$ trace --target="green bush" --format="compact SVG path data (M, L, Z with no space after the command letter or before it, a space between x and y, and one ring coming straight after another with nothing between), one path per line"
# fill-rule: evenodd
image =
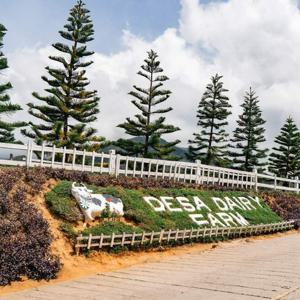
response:
M64 221L69 222L77 222L83 219L83 215L75 199L71 195L71 182L66 181L62 181L57 185L49 192L45 196L46 203L51 212L57 217Z

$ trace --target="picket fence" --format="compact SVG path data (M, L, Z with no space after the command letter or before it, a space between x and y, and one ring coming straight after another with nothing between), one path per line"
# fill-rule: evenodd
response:
M117 177L121 175L137 177L166 178L176 181L206 185L217 185L247 189L253 189L257 190L261 188L299 192L299 178L290 179L277 177L274 175L261 174L256 171L248 172L233 169L223 168L201 164L200 161L193 162L173 161L124 156L117 154L112 150L108 153L102 153L82 151L75 149L70 149L36 145L31 142L25 145L0 143L0 165L21 166L33 167L36 166L56 168L61 168L69 170L86 171L113 175Z
M202 241L206 239L221 238L230 238L255 235L257 234L270 233L287 230L294 227L294 221L287 221L276 223L237 227L216 227L176 230L162 230L158 232L127 233L106 235L102 234L98 236L94 236L91 234L87 236L83 236L81 235L76 238L76 243L75 247L77 256L82 249L87 250L93 249L95 250L107 247L112 248L117 246L121 247L126 246L157 245L177 242L196 241Z

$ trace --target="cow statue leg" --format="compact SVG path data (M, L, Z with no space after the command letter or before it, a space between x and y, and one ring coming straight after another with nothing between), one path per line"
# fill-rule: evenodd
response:
M83 226L85 228L89 222L93 221L94 219L92 215L92 211L89 209L85 211L84 214L84 220L85 218Z

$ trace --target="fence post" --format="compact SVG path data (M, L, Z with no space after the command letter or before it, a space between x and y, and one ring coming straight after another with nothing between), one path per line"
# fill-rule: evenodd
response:
M76 149L74 146L73 150L72 165L72 170L76 169L75 168L76 158Z
M77 236L76 242L76 246L74 247L76 247L75 252L76 250L76 255L78 256L80 252L80 249L79 244L80 246L79 239L77 239L82 237L82 234L80 234L78 238Z
M115 246L114 245L115 233L115 232L113 232L111 236L110 248L111 247Z
M274 190L278 189L277 188L277 177L275 173L274 178Z
M45 150L44 152L45 144L45 143L43 140L42 147L41 156L40 161L40 165L42 168L44 159L44 154Z
M86 154L86 150L85 148L83 152L82 163L82 171L86 170L85 169L85 162Z
M178 239L179 229L177 227L175 235L175 241L179 240Z
M110 156L109 161L109 173L110 175L114 175L116 171L116 153L114 149L110 150L109 151Z
M27 148L27 152L26 163L26 167L30 167L31 166L32 156L32 141L28 141Z
M29 167L33 166L32 165L33 150L33 143L31 140L30 147L29 164Z
M51 166L51 168L53 168L55 161L55 154L56 146L54 145L53 144L52 151Z
M258 181L257 170L255 166L253 170L254 176L254 188L257 193L258 190Z
M299 177L297 176L295 177L296 183L295 182L296 186L296 192L298 195L299 191Z
M196 160L197 167L196 172L196 184L200 184L201 182L201 160Z
M92 234L89 234L88 242L87 249L89 250L91 246L92 238Z
M134 231L132 235L131 245L133 246L135 242L135 238L136 234Z
M145 238L145 231L143 231L141 241L141 245L143 245Z
M65 167L66 153L66 147L64 147L63 150L62 167L64 168Z
M103 240L104 235L105 234L101 233L99 244L99 249L102 248Z
M94 172L95 162L95 151L93 151L92 154L91 171L93 173Z
M163 240L163 238L164 230L162 229L160 233L159 240L160 245L161 244Z
M116 155L115 164L115 176L117 177L119 176L120 164L120 155L118 154Z

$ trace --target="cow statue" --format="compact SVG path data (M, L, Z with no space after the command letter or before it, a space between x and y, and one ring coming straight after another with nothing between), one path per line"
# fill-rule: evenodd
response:
M123 205L122 200L107 194L92 194L93 191L88 189L82 182L79 186L76 182L73 182L71 192L74 197L78 203L85 217L85 222L84 227L89 222L94 220L95 217L100 216L103 211L108 208L110 212L115 214L119 216L124 216Z

